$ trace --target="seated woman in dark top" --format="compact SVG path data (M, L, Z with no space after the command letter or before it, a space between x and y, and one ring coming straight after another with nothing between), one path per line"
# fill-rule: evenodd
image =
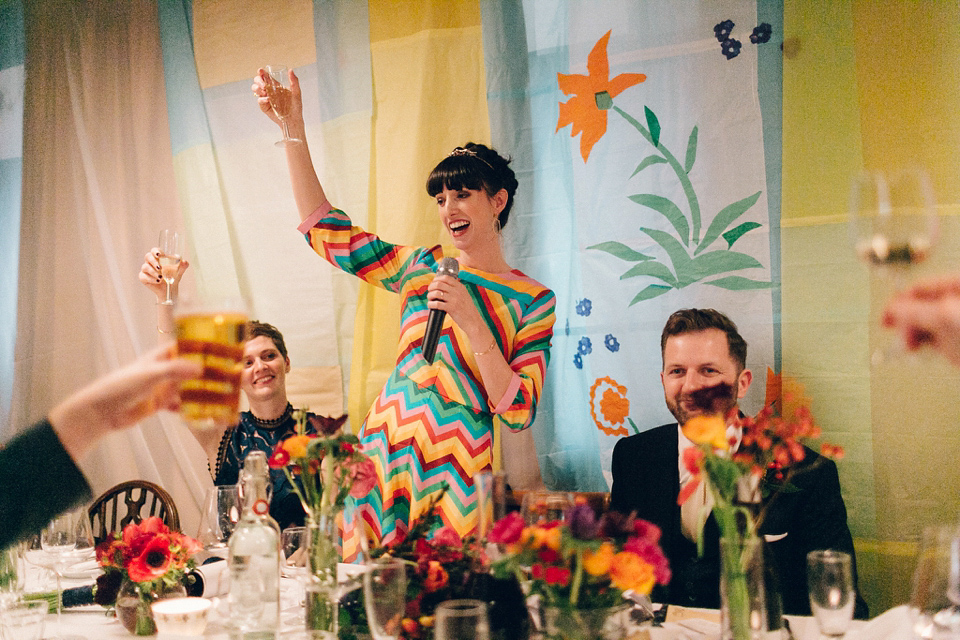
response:
M211 474L216 485L237 484L244 459L251 450L264 451L269 457L277 443L295 434L296 424L292 406L288 401L285 383L285 377L291 366L282 334L271 324L254 321L249 323L240 384L251 410L240 413L239 424L224 430L191 431L207 454ZM272 493L270 512L281 528L303 525L305 513L283 469L271 469ZM159 296L165 296L165 288L160 277L157 248L147 254L139 276L141 281ZM158 329L162 338L174 332L172 306L158 304ZM333 420L310 413L306 425L306 434L316 434L316 423ZM177 285L188 264L184 259L177 277ZM334 420L341 423L345 420L343 416Z

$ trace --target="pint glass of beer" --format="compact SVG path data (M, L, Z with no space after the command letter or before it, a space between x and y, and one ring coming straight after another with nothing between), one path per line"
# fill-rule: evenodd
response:
M184 381L181 385L181 415L188 426L197 429L225 428L237 424L239 417L240 376L248 316L245 304L239 300L212 300L199 302L184 301L176 313L177 350L180 357L202 363L205 368L201 377Z

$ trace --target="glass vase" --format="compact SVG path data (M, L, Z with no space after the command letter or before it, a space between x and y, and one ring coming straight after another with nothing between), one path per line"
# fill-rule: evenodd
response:
M308 539L308 573L306 589L306 628L310 638L336 638L338 611L338 596L337 565L339 561L337 512L308 517L306 524Z
M156 635L157 631L151 608L152 603L161 599L187 596L186 589L182 584L168 585L162 582L156 583L139 583L124 579L118 592L115 607L117 617L123 626L132 634L140 636Z
M550 640L621 640L628 635L630 603L612 607L600 608L578 608L544 607L542 613L542 628L545 632L544 637ZM631 633L631 638L636 634Z
M762 540L754 536L735 536L720 538L720 588L722 640L759 640L765 637L767 629L767 613L765 599L763 548Z

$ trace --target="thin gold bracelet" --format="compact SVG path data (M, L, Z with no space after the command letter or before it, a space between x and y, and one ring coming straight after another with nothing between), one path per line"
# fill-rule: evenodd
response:
M158 325L157 329L158 333L168 335L166 334L170 334L174 333L174 330L166 331L162 330Z
M496 339L494 338L488 348L483 351L479 352L473 352L475 357L483 356L492 351L497 345Z

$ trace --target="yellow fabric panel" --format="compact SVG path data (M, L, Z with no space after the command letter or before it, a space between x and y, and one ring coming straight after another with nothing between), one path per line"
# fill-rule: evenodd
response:
M844 214L847 207L850 178L861 165L859 118L857 102L851 0L786 0L784 5L783 124L782 218L785 224L795 218ZM900 36L893 31L888 31L884 42Z
M370 39L371 43L413 35L423 30L438 29L453 29L481 25L481 14L480 3L476 0L445 0L441 1L403 0L370 0L368 7L370 19Z
M901 0L855 0L854 18L857 72L864 160L868 167L893 168L914 162L926 167L931 173L938 198L941 202L957 202L960 197L960 176L957 159L960 144L960 8L956 2L905 2Z
M294 68L316 62L316 49L313 22L313 0L285 0L281 3L270 0L195 0L193 17L195 54L200 86L205 88L253 77L259 67L266 65L284 65Z

